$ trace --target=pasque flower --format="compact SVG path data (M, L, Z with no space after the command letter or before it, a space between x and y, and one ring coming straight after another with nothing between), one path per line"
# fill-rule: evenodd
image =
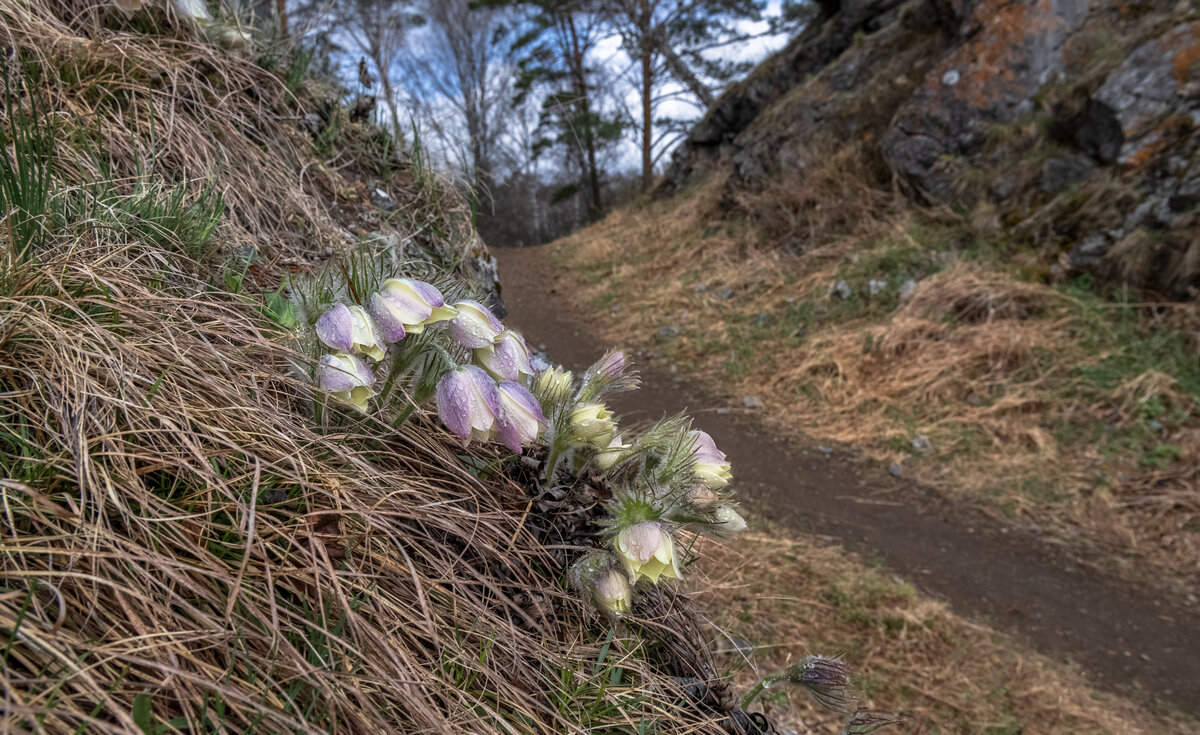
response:
M747 525L744 519L738 512L728 505L722 505L717 508L712 525L713 529L725 533L738 533L747 529Z
M410 278L393 278L385 280L380 291L372 295L369 310L379 326L382 337L389 344L399 341L409 334L420 334L428 324L454 319L458 310L446 305L440 290L428 283Z
M623 375L628 367L628 360L625 354L620 351L613 351L604 355L593 367L597 375L610 382L615 380Z
M851 682L852 670L839 656L831 658L820 656L809 656L784 670L784 674L788 682L802 686L821 705L833 711L845 713L849 713L851 701L855 698L853 686Z
M524 387L514 381L504 381L497 386L499 412L497 418L497 436L504 445L516 454L520 454L524 445L534 442L539 437L547 422L541 407L532 394Z
M726 486L731 478L731 467L724 453L717 448L711 436L704 431L694 430L689 433L694 442L694 465L693 470L696 481L713 490L718 490Z
M604 471L611 470L621 458L624 452L630 448L630 445L623 444L621 436L617 435L611 441L608 446L600 450L592 460L598 468Z
M594 403L583 403L576 407L571 413L568 419L569 431L572 440L579 444L587 444L602 449L607 448L615 435L616 427L612 419L612 415L604 404Z
M318 320L315 327L318 338L330 348L345 352L358 352L380 361L385 354L385 350L371 318L362 307L337 304L325 312Z
M475 349L474 354L475 362L498 380L506 380L527 384L529 377L533 374L528 347L520 334L512 330L505 330L499 335L494 344Z
M566 399L573 386L573 376L571 372L558 367L543 370L534 382L534 392L544 404L551 405L556 404Z
M439 381L436 391L436 400L439 417L445 426L466 444L474 440L489 441L498 427L498 417L501 411L499 391L494 381L480 368L468 365L450 371Z
M466 300L454 304L458 314L450 321L450 335L457 343L468 349L476 349L493 345L504 330L504 326L486 306L476 301Z
M610 552L598 550L589 553L572 565L570 575L572 584L585 600L606 614L617 617L630 612L633 592L626 576L619 570L617 561Z
M363 412L367 411L367 403L374 393L371 387L376 380L370 368L357 357L347 353L337 353L323 355L317 366L317 383L320 388L330 392L334 398Z
M632 580L645 577L656 584L660 577L680 579L672 536L662 523L654 521L642 521L631 525L619 531L614 538L613 544L618 556L627 569Z

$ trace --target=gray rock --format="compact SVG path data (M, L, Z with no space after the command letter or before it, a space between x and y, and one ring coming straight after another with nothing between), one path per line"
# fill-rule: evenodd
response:
M853 291L846 281L839 281L831 286L831 292L843 300L847 300L853 295Z
M701 293L707 291L709 287L707 283L701 282L693 285L693 291L696 293Z
M867 290L868 295L874 297L886 290L888 285L887 281L873 279L868 281Z
M760 328L764 328L769 324L771 319L769 314L765 312L761 312L756 316L755 323L756 327Z
M926 434L917 434L911 441L911 445L914 451L923 454L933 450L933 446L931 440Z
M898 463L892 463L888 470L890 475L896 478L902 478L904 473L902 466Z
M818 445L817 450L826 455L827 457L833 453L833 448L823 445Z
M899 298L903 301L907 301L915 293L918 283L913 279L908 279L899 287Z
M716 291L714 295L719 299L724 300L731 300L734 296L734 292L731 288L725 287Z
M372 203L377 207L385 211L393 211L396 207L396 203L393 197L383 189L375 186L371 191L369 197Z
M1130 162L1157 138L1157 131L1151 123L1173 112L1181 112L1180 107L1186 103L1177 93L1178 85L1174 66L1177 55L1194 44L1195 32L1190 24L1180 24L1162 36L1143 44L1132 52L1115 72L1111 73L1092 97L1111 108L1126 137L1120 151L1119 160L1123 163Z
M753 410L761 409L765 407L761 399L752 395L748 395L743 398L743 404L745 408Z
M941 81L943 85L950 87L957 85L960 80L961 76L957 69L951 69L942 74Z
M1081 270L1086 270L1099 265L1112 246L1112 242L1104 233L1094 233L1089 235L1079 244L1072 248L1069 254L1069 262L1072 269Z
M680 332L679 328L674 326L662 326L657 331L658 336L666 338L677 336Z
M1042 166L1041 177L1039 185L1042 191L1053 194L1064 191L1090 177L1096 166L1087 156L1077 155L1067 158L1050 158Z

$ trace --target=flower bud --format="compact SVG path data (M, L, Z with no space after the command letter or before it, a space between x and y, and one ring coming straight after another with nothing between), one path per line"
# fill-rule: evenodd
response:
M623 453L630 448L631 445L623 444L621 440L621 436L617 435L612 440L609 445L598 452L593 459L594 464L603 471L607 471L612 469L622 457Z
M603 551L593 551L572 565L571 572L572 585L587 601L606 614L617 617L628 613L631 609L632 591L628 579L618 568L617 562L610 553Z
M318 338L326 345L333 349L345 352L358 352L366 355L377 361L383 358L385 350L381 343L374 324L363 307L338 304L328 310L318 319L315 328Z
M457 312L454 308L446 305L440 291L429 283L409 278L393 278L385 280L380 291L372 295L370 302L370 310L379 327L385 341L390 344L401 340L408 334L419 334L430 324L455 318Z
M690 503L698 508L710 508L718 502L719 498L715 491L703 484L694 484L688 491L687 496Z
M503 444L516 454L521 454L522 446L536 441L545 427L547 422L541 407L531 393L524 387L513 381L504 381L498 387L499 408L498 423L498 437Z
M450 335L457 343L468 349L476 349L493 345L505 328L486 306L476 301L464 300L454 305L459 314L450 321Z
M553 405L559 403L567 398L573 388L573 377L572 372L556 367L544 370L538 376L534 384L534 391L544 405Z
M576 407L569 416L568 422L570 436L575 443L591 445L601 449L607 448L615 435L616 427L612 419L612 415L603 404L591 403L584 403Z
M724 533L737 533L747 530L747 525L743 517L728 505L723 505L717 508L712 526L714 530Z
M466 445L473 441L489 441L497 428L500 405L499 391L494 381L478 367L464 366L449 372L439 381L436 391L436 400L439 417L444 425Z
M855 698L851 680L852 670L840 657L828 658L821 656L809 656L800 662L789 667L785 671L786 679L790 682L804 687L815 701L830 710L843 713L850 713L850 703Z
M618 532L614 539L614 548L633 581L643 577L656 584L660 577L680 579L672 537L664 525L654 521L643 521L634 524Z
M594 372L607 382L611 382L621 377L625 372L628 366L628 360L625 354L620 351L612 351L605 354L593 367Z
M712 490L718 490L728 485L731 478L731 467L726 459L726 455L717 448L711 436L704 431L694 430L688 433L693 438L694 444L693 456L694 462L693 472L696 480Z
M367 403L374 393L371 387L375 383L375 378L369 367L354 355L342 353L322 355L317 368L317 384L323 390L329 391L334 398L363 412L367 411Z
M526 384L533 371L530 362L529 350L520 334L511 330L504 330L494 344L475 349L474 354L475 362L498 380L506 380Z

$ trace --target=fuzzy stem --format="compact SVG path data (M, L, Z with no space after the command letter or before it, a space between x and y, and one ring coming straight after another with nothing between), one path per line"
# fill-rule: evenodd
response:
M770 675L759 681L750 691L743 700L741 706L741 710L747 710L761 694L766 689L772 685L786 679L786 671L781 671Z

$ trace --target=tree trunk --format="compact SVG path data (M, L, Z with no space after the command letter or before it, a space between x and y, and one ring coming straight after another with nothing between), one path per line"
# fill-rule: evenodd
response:
M580 100L580 109L583 120L583 129L586 154L586 175L590 192L588 208L588 220L593 221L598 219L602 211L602 205L597 162L594 124L591 113L589 91L587 87L583 53L580 47L574 17L567 17L571 46L570 50L572 71L575 79L576 92Z
M653 136L653 109L652 45L650 37L652 23L649 0L641 0L639 26L642 78L643 129L642 134L642 190L647 193L653 185L653 162L652 158Z
M711 89L695 76L686 63L675 52L664 33L660 29L652 35L654 49L661 54L672 74L678 79L699 99L706 109L711 108L715 100Z
M276 0L276 13L279 23L281 39L286 42L289 38L288 14L287 11L286 0Z

